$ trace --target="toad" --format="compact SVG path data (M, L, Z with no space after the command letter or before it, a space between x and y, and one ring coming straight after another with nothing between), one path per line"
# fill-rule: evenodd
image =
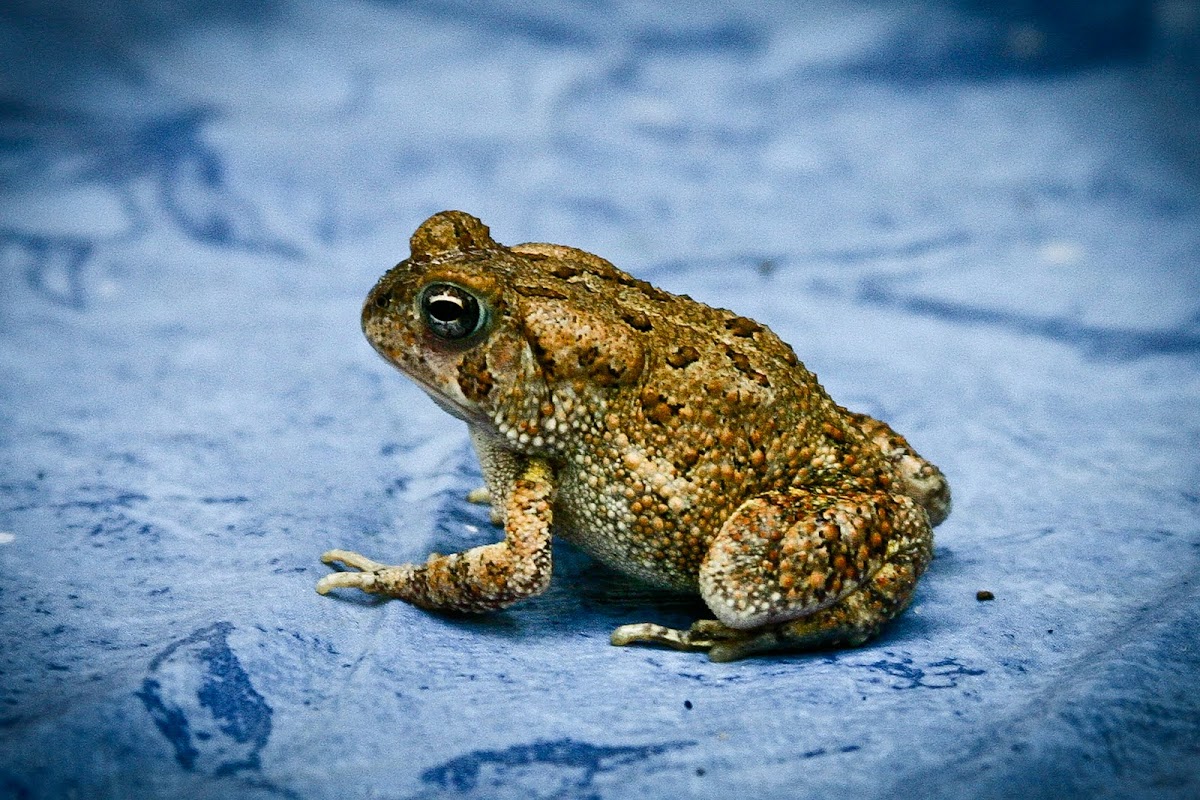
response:
M385 274L367 296L362 313L363 332L380 355L423 388L442 409L467 423L487 487L473 499L490 501L493 519L505 529L503 541L393 567L341 549L324 553L322 561L350 569L322 577L316 591L350 588L401 599L427 609L481 613L505 607L546 590L551 577L551 537L562 536L602 562L647 584L698 594L714 615L682 631L651 623L622 625L612 633L612 644L648 643L704 652L715 661L776 650L860 645L906 608L932 553L932 530L950 511L950 493L944 476L885 423L838 406L785 343L760 322L656 288L577 248L543 243L499 245L478 218L448 210L426 220L411 237L411 256Z

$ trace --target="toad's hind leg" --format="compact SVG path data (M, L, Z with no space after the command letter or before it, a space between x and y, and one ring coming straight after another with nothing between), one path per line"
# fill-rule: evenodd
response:
M614 644L646 642L682 649L707 650L712 661L728 661L764 651L859 645L869 639L908 605L917 581L931 558L932 537L926 514L910 497L882 492L825 493L794 490L766 494L745 503L723 526L700 570L700 593L719 620L702 620L683 632L650 625L622 626L613 635Z
M708 652L712 661L731 661L755 654L779 650L808 650L833 647L856 647L876 636L886 623L902 612L910 602L916 582L928 559L916 549L898 553L895 560L884 565L867 581L829 607L784 623L741 632L743 636L715 642Z

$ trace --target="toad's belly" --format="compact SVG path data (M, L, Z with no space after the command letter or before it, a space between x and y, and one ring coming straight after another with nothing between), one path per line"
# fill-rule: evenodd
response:
M582 549L594 558L612 568L651 586L689 592L698 592L698 572L711 537L702 537L694 529L689 536L676 536L664 526L662 531L655 530L654 519L636 515L627 508L627 502L603 504L593 502L571 503L560 496L555 508L554 533Z

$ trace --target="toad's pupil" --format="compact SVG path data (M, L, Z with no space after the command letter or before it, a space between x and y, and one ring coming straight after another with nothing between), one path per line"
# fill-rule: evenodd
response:
M461 299L446 295L440 295L431 298L428 306L430 316L439 321L447 323L457 321L463 316L465 309Z

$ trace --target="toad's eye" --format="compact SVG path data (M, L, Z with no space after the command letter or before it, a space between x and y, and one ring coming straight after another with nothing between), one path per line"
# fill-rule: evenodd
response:
M485 315L480 302L475 296L466 290L452 284L436 283L430 285L423 290L420 303L422 317L429 329L435 336L447 340L460 340L470 337L481 329L485 321Z

